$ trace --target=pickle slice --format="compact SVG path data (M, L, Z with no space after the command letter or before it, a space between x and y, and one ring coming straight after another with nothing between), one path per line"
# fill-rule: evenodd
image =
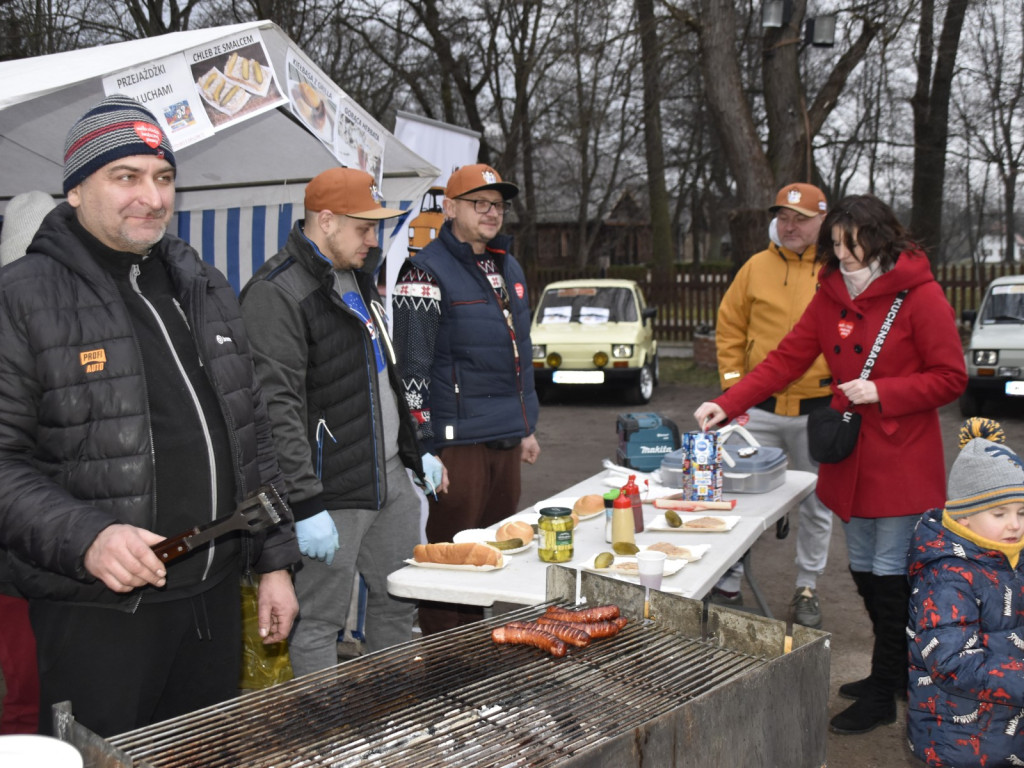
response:
M607 552L603 552L595 556L594 567L598 569L605 569L611 566L614 562L614 554Z
M665 513L665 518L668 525L674 528L678 528L682 526L682 520L678 514L678 513L673 510L667 510Z
M519 538L513 538L502 541L488 541L487 544L501 550L508 550L520 548L524 546L523 540Z
M628 542L615 542L612 546L613 551L617 554L622 555L634 555L638 553L639 549L634 543Z

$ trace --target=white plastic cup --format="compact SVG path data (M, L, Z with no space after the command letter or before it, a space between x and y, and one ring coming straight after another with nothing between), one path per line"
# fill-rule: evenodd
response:
M659 589L662 582L666 557L665 552L644 550L636 554L640 584L650 589Z

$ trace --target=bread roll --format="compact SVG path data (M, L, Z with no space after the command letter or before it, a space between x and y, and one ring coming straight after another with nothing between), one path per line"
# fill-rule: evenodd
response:
M495 534L495 540L500 541L504 541L516 538L521 539L525 545L532 541L534 537L533 529L531 525L523 521L512 521L499 526Z
M604 501L603 496L596 494L589 494L578 498L573 507L573 512L580 517L585 517L596 514L604 510Z
M413 556L415 561L454 565L490 566L499 567L504 563L501 552L493 547L481 543L471 542L463 543L443 543L421 544L415 546Z

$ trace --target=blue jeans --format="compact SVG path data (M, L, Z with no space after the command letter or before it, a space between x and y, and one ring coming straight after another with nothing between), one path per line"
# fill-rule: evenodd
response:
M870 519L855 517L843 525L846 536L850 570L860 572L869 572L879 576L907 575L909 545L913 531L920 518L919 514L899 517Z

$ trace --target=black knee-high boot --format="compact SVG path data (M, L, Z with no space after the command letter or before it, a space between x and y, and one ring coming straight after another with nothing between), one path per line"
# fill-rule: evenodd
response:
M906 630L908 618L909 584L905 576L873 576L870 601L873 609L874 640L872 656L871 675L863 681L862 694L852 705L831 720L831 729L838 733L854 734L867 732L879 725L895 722L896 716L894 694L902 690L905 694L908 667Z
M850 572L858 592L863 600L872 625L873 631L876 623L876 613L873 599L875 587L874 578L872 572L865 572L855 571L851 569ZM856 700L868 694L872 689L872 679L869 677L841 685L838 690L838 694L844 698Z

